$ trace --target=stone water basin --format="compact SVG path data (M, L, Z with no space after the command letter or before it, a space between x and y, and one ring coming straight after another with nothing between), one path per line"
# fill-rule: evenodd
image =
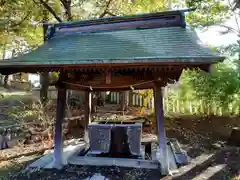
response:
M108 154L112 157L121 157L140 156L141 154L141 143L142 127L142 123L132 121L110 120L105 121L101 120L103 121L99 121L89 124L88 128L89 128L90 151L91 154Z

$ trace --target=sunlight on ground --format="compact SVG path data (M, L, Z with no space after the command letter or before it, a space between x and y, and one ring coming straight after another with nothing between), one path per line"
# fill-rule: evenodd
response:
M231 179L232 180L240 180L240 175L238 176L237 176Z
M191 164L181 167L179 170L182 170L184 172L192 171L190 170L194 168L197 166L202 164L214 156L214 154L201 154L201 155L195 158L191 159Z
M6 96L19 95L19 96L28 94L28 92L24 91L19 91L13 90L15 91L10 91L2 87L0 87L0 94L3 94L1 95Z
M2 92L1 94L5 96L21 96L26 95L29 93L27 92L19 91L15 91L13 92Z
M217 164L219 165L209 167L205 170L203 171L198 175L194 178L192 179L195 180L199 180L208 179L218 172L219 172L225 168L226 166L226 164Z
M2 93L0 90L0 94L1 94L5 97L0 98L0 101L1 105L17 105L29 103L36 102L38 101L38 98L34 96L30 93L20 92L6 93Z
M7 102L17 101L21 101L24 100L25 102L25 99L32 99L32 96L30 92L20 91L9 91L1 87L0 88L0 94L4 96L0 99L0 102L4 103L2 104L7 104Z

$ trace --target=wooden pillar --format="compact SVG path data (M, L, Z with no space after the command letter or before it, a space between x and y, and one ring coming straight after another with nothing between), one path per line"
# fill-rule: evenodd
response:
M62 124L65 116L66 98L67 93L65 88L59 87L58 90L57 101L56 120L55 125L54 142L55 142L54 151L53 168L61 169L63 166L63 161L62 157L63 149L62 128Z
M84 114L85 118L84 131L84 140L87 144L89 142L88 131L88 124L91 123L91 107L92 93L90 92L85 92L85 111L84 109L85 116Z
M167 148L166 142L166 138L164 124L164 118L163 103L163 99L161 86L157 84L155 84L154 93L154 102L156 120L158 136L159 148L160 148L159 155L159 160L161 164L161 171L163 175L168 175L169 173Z

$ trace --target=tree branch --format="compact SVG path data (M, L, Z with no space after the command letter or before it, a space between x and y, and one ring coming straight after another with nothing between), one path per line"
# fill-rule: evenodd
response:
M84 1L80 1L80 2L75 3L71 5L71 8L76 7L81 7L84 3Z
M116 15L108 11L105 13L108 14L111 16L116 16Z
M240 8L240 0L236 0L234 1L233 10L235 10L239 8Z
M238 37L240 33L240 28L237 16L236 15L234 12L236 10L236 3L235 5L233 8L232 5L230 1L231 0L228 0L228 3L233 12L233 14L237 27ZM239 4L237 5L238 7L239 8L240 3L239 5L240 1L239 0L234 0L236 1L234 2Z
M67 8L67 4L65 0L60 0L60 1L63 5L66 10Z
M26 15L20 22L16 23L10 25L10 28L14 28L20 25L28 18L31 13L31 11L28 11L28 13Z
M218 25L221 27L226 28L226 30L220 33L222 34L226 34L230 32L235 33L238 35L238 31L235 29L226 25Z
M4 5L6 2L6 0L0 0L0 7L4 6Z
M11 24L11 20L10 20L5 23L4 23L3 27L4 25L4 29L8 29L12 28L12 29L20 25L28 18L31 13L31 11L28 11L28 12L20 22L15 23Z
M109 0L106 5L104 10L102 14L100 14L99 18L103 18L106 14L109 14L108 9L112 1L113 0Z
M67 20L69 21L73 20L71 12L71 0L60 0L63 5L65 9L66 17L67 15Z
M44 0L40 0L40 3L51 13L58 22L62 22L62 20L56 13L53 9L53 8L48 5ZM39 4L34 0L32 1L36 4Z

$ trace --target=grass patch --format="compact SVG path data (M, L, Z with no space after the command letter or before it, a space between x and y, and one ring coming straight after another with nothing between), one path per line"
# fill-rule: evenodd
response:
M30 156L25 156L18 158L7 161L1 161L0 164L0 179L8 179L9 176L17 173L27 166L29 164L34 161L38 158L39 158L39 155L34 155Z

